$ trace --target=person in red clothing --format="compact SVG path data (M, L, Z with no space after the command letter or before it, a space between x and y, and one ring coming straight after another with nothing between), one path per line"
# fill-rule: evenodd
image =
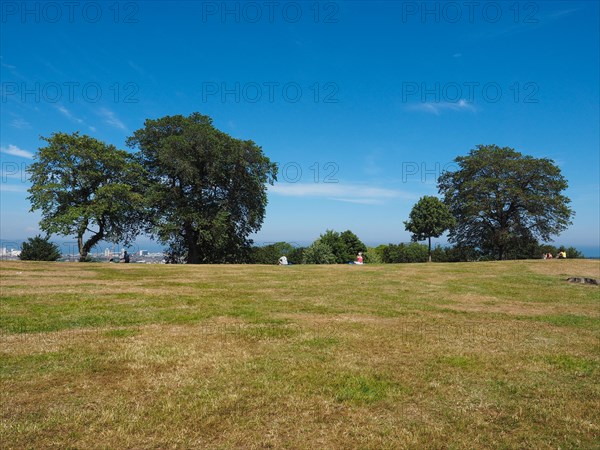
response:
M356 264L362 265L363 263L363 259L362 252L359 252L357 256L357 259L355 263Z

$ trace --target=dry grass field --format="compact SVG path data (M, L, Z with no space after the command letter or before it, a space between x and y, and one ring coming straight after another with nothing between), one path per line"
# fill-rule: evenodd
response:
M1 448L136 448L240 448L349 449L600 448L600 287L566 283L567 276L600 277L600 262L587 260L480 262L476 263L343 266L171 266L157 265L0 262L1 304L0 324Z

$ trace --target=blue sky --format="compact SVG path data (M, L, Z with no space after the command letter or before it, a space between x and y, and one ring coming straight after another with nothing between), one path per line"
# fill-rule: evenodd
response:
M269 190L269 203L263 228L255 238L257 244L283 240L306 245L327 229L352 230L368 245L411 240L402 223L420 196L437 194L435 179L443 169L453 169L452 160L480 144L507 146L536 157L549 157L557 163L570 184L567 194L576 213L574 224L555 241L581 248L590 256L600 255L599 2L498 2L190 2L5 2L1 3L1 130L0 240L17 242L37 233L38 214L29 212L24 171L41 142L38 138L56 131L85 133L125 149L125 139L147 119L197 111L212 117L216 126L235 137L254 140L272 160L280 164L279 182Z

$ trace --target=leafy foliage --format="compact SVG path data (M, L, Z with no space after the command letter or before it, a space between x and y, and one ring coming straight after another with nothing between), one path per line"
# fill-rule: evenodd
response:
M324 242L319 239L314 242L308 247L304 249L303 254L303 258L302 262L305 264L336 264L337 259L330 246Z
M240 262L244 260L251 243L247 236L261 228L267 204L266 185L276 180L277 167L263 154L262 149L253 142L235 139L215 128L210 117L195 112L187 117L180 115L164 117L156 120L146 120L144 128L138 130L126 141L130 147L138 147L140 151L140 161L148 172L149 182L146 192L151 214L150 228L152 233L161 243L186 249L186 263L199 263Z
M306 248L307 247L297 247L293 249L288 253L287 257L288 261L294 264L300 264L303 262L304 258L304 252Z
M577 259L581 259L585 258L584 254L580 251L574 247L573 248L572 246L565 249L564 250L566 253L568 258ZM559 251L563 251L562 249L558 248Z
M428 247L422 244L414 243L405 244L401 243L397 245L391 244L383 248L381 256L383 263L407 263L426 262L428 259Z
M42 238L39 234L33 238L28 238L28 241L23 243L21 247L21 252L19 257L21 260L38 261L56 261L62 256L59 248L56 244L49 242L49 237Z
M436 197L430 196L423 196L413 207L409 216L409 220L404 222L407 231L413 233L412 237L413 241L417 241L428 240L428 258L431 262L431 237L437 238L445 231L453 227L456 222L450 211L446 205Z
M493 255L499 259L504 259L525 243L530 243L538 239L546 241L567 228L574 213L569 207L570 200L561 193L567 188L567 182L561 174L560 170L550 159L525 156L511 148L492 145L479 145L466 156L454 159L460 169L442 174L438 181L439 192L444 195L444 200L457 220L457 224L449 234L449 240L463 246L477 247L486 255Z
M533 259L543 257L543 255L549 253L556 257L558 253L563 251L567 254L567 258L576 259L581 259L585 258L584 254L573 246L567 248L562 245L558 247L548 244L542 244L537 246L535 250L529 257Z
M365 263L374 264L380 264L383 262L382 255L383 250L387 245L380 245L376 247L368 247L366 251L363 255Z
M366 250L366 247L352 231L348 230L341 233L331 230L326 230L326 232L320 236L319 241L329 246L335 258L334 263L346 263L355 260L357 254Z
M59 133L53 133L50 138L41 137L48 145L39 149L36 155L36 162L31 165L28 170L32 184L29 190L32 210L41 210L42 218L39 227L47 233L66 236L73 235L77 237L80 259L85 261L90 250L103 239L115 243L123 240L126 244L134 239L140 231L140 225L143 221L143 198L140 188L143 178L143 170L130 154L86 135Z
M467 262L478 261L481 257L481 252L472 247L456 246L441 247L438 244L432 252L432 261L437 262Z
M250 255L250 262L257 264L276 264L279 258L284 255L287 257L291 254L294 249L292 245L286 242L278 242L276 243L267 245L260 247L252 247Z

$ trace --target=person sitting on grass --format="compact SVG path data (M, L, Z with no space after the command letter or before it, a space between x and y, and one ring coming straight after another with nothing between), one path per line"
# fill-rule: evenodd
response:
M289 263L286 256L284 255L285 256L281 256L278 261L278 265L289 265Z
M358 252L358 254L356 260L349 263L350 264L363 265L364 261L363 259L362 252Z

